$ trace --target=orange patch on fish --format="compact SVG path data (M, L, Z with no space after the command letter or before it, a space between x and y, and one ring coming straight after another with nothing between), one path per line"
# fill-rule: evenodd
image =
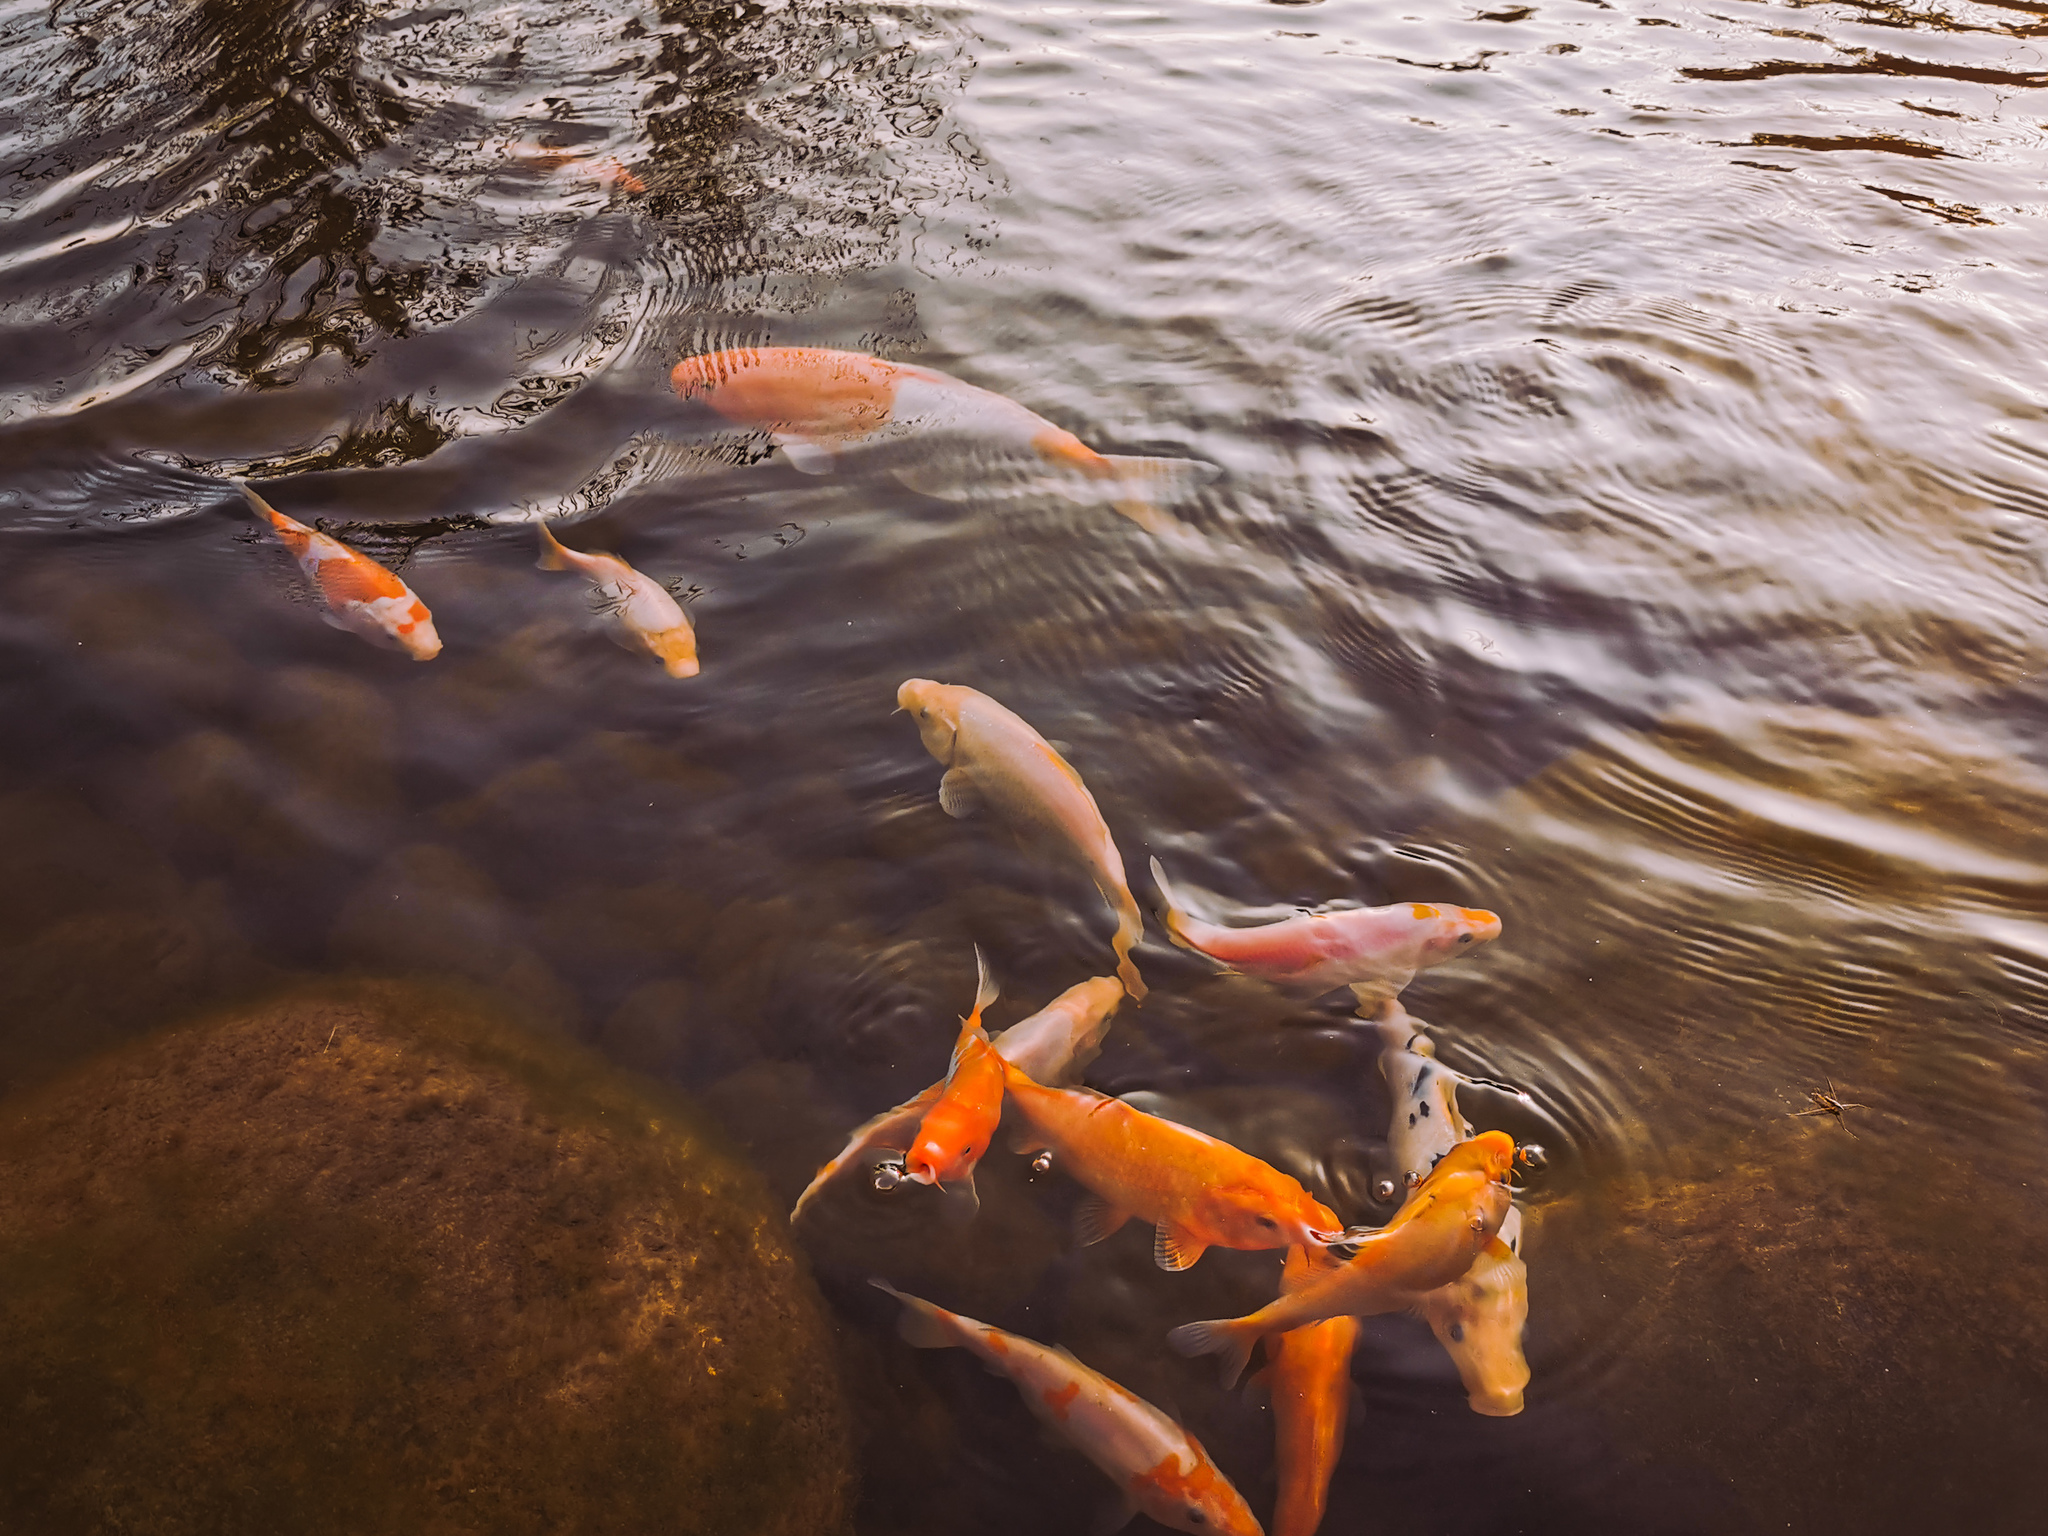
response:
M1442 913L1439 907L1433 905L1414 902L1411 906L1412 914L1417 921L1430 921L1441 917Z
M1151 1489L1166 1498L1182 1501L1190 1505L1199 1505L1218 1480L1219 1475L1214 1467L1204 1459L1198 1459L1192 1469L1182 1473L1177 1459L1170 1457L1132 1479L1132 1489Z
M1057 1418L1064 1421L1072 1404L1080 1392L1080 1383L1076 1380L1067 1382L1061 1389L1047 1391L1043 1395L1044 1400Z

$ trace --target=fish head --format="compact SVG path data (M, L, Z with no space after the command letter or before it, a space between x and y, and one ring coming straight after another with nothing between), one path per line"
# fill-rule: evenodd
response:
M1233 1484L1218 1470L1199 1445L1190 1437L1183 1452L1193 1456L1193 1466L1183 1472L1178 1456L1171 1456L1131 1480L1128 1491L1134 1501L1147 1516L1167 1527L1196 1536L1263 1536L1262 1528Z
M1246 1250L1272 1249L1298 1245L1324 1245L1343 1229L1336 1216L1292 1179L1276 1173L1276 1179L1213 1186L1203 1197L1203 1214L1217 1245Z
M663 663L665 671L672 677L686 678L698 675L699 667L694 631L689 625L682 625L645 636L649 652Z
M1500 918L1488 910L1414 903L1413 915L1426 929L1422 947L1421 964L1425 966L1437 964L1458 957L1499 936L1502 926Z
M1530 1372L1521 1343L1528 1313L1527 1266L1498 1238L1488 1243L1463 1277L1426 1295L1421 1308L1426 1320L1457 1366L1472 1411L1489 1416L1509 1417L1521 1412Z
M930 1185L938 1184L945 1170L951 1166L953 1155L936 1136L920 1136L919 1141L906 1153L904 1161L904 1177L915 1183Z
M970 690L914 677L902 684L897 694L898 708L912 715L926 750L936 761L951 765L959 729L962 697Z
M442 643L432 619L422 610L420 616L397 631L396 637L405 651L416 661L428 661L438 656L442 649Z
M1455 1144L1439 1161L1425 1182L1436 1181L1447 1182L1456 1175L1474 1172L1482 1174L1488 1182L1504 1184L1515 1159L1515 1145L1511 1136L1500 1130L1489 1130Z

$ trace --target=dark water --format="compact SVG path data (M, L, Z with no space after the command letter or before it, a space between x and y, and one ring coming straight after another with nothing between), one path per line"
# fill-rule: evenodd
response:
M1467 1110L1552 1149L1532 1197L1529 1409L1480 1420L1420 1322L1375 1322L1354 1369L1363 1394L1326 1531L2033 1530L2032 1457L2048 1434L2048 782L2041 629L2048 612L2048 310L2041 298L2047 5L1578 3L1470 9L1236 3L1042 6L165 4L0 7L0 823L10 855L0 953L0 1077L21 1086L114 1039L283 970L423 969L499 986L535 1019L700 1095L790 1197L853 1124L939 1075L981 943L1006 985L1000 1025L1106 965L1108 918L1085 884L938 812L935 768L890 702L910 674L980 686L1070 749L1136 873L1149 853L1237 904L1444 898L1500 911L1505 937L1408 992L1449 1061L1527 1086L1535 1107L1471 1094ZM844 1190L808 1236L868 1419L864 1530L1079 1530L1102 1484L965 1359L902 1352L867 1274L1048 1340L1183 1411L1261 1511L1270 1508L1267 1420L1162 1347L1167 1326L1263 1300L1272 1260L1224 1253L1164 1276L1135 1237L1066 1253L1071 1186L994 1153L971 1235L903 1195ZM1201 456L1225 473L1180 510L1197 538L1152 540L1106 509L1016 492L938 501L869 475L817 480L674 405L663 381L678 356L748 341L851 347L932 364L1014 397L1107 451ZM1120 1018L1091 1082L1165 1093L1370 1221L1386 1111L1368 1053L1335 1009L1295 1005L1164 946L1140 952L1154 998ZM448 649L425 667L333 631L220 479L238 473L402 571L433 608ZM535 516L693 592L704 673L681 683L596 636L578 583L532 570ZM1790 1114L1829 1081L1859 1104L1848 1128Z

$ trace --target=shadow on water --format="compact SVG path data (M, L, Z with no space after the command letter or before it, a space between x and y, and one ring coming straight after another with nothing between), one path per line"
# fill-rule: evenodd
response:
M1533 1387L1519 1419L1479 1419L1418 1320L1374 1320L1328 1526L1454 1532L2025 1529L2024 1451L2044 1433L2038 1257L2048 1225L2048 847L2041 838L2048 507L2034 165L2035 7L1765 4L1733 19L1642 2L1409 17L1355 5L956 10L799 4L358 4L13 7L0 16L0 1084L17 1091L164 1022L310 974L431 976L691 1094L787 1202L854 1125L939 1075L983 946L1004 986L997 1027L1107 965L1108 916L1086 880L936 806L936 768L889 705L910 674L983 686L1065 746L1125 852L1245 908L1418 899L1492 907L1505 936L1407 994L1449 1063L1530 1095L1468 1094L1470 1115L1552 1150L1529 1194ZM1271 1508L1269 1417L1161 1344L1167 1327L1264 1301L1271 1257L1220 1253L1166 1276L1136 1233L1074 1251L1071 1182L997 1150L972 1230L850 1179L801 1235L838 1317L864 1445L863 1531L1082 1529L1104 1485L966 1357L900 1348L870 1274L1049 1341L1183 1413L1260 1510ZM762 340L914 356L1012 396L1108 451L1198 456L1224 467L1168 541L1028 484L953 499L913 492L883 459L821 478L674 401L665 376L679 355ZM1384 1220L1387 1104L1366 1038L1332 1002L1289 999L1167 946L1156 927L1138 957L1154 993L1119 1018L1088 1081L1171 1108L1297 1173L1351 1221ZM405 574L449 642L427 667L338 635L223 481L236 473ZM684 684L597 639L582 582L532 569L541 516L686 596L705 668ZM1793 1116L1827 1082L1861 1105L1846 1124Z

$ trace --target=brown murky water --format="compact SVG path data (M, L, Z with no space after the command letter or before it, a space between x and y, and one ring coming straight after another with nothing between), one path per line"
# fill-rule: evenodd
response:
M0 1077L19 1088L106 1043L284 971L423 970L499 987L534 1018L701 1097L789 1196L855 1123L938 1075L982 944L1006 985L1000 1025L1106 965L1108 919L1087 885L939 812L934 767L890 703L919 674L986 689L1070 750L1136 872L1149 854L1241 906L1447 898L1500 911L1505 937L1409 991L1450 1062L1527 1087L1467 1109L1552 1149L1531 1196L1531 1392L1520 1419L1478 1419L1419 1321L1373 1322L1329 1532L2030 1531L2030 1452L2048 1436L2048 827L2047 823L2048 311L2040 297L2048 6L1560 4L1408 12L1359 0L1047 6L0 4ZM968 1235L905 1192L840 1191L807 1238L869 1400L864 1530L1077 1530L1102 1485L967 1361L900 1350L868 1274L1049 1340L1182 1411L1261 1511L1270 1507L1268 1422L1162 1346L1167 1326L1262 1298L1272 1260L1223 1253L1166 1276L1135 1237L1066 1252L1071 1185L994 1153ZM1110 512L1010 484L934 498L877 473L814 478L673 402L664 374L679 355L752 340L868 349L958 372L1117 452L1200 456L1224 473L1179 510L1197 537L1153 540ZM1368 1051L1335 1005L1297 1006L1164 946L1140 951L1153 999L1120 1017L1091 1082L1166 1095L1372 1221L1386 1109ZM448 649L425 667L333 631L221 478L236 473L401 569L434 609ZM597 636L578 583L532 569L538 515L690 592L705 670L680 683ZM1791 1115L1829 1081L1859 1104L1848 1125Z

